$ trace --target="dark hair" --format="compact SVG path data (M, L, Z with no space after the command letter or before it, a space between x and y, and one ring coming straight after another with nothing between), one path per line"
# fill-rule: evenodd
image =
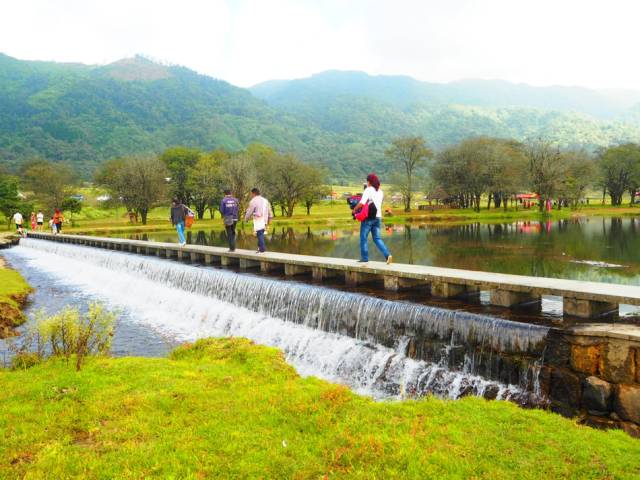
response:
M231 190L227 188L227 189L224 190L224 194L227 195L231 195Z
M256 195L260 195L260 190L257 188L255 187L251 189L251 193L254 193Z
M376 191L379 190L380 186L380 182L378 178L375 173L370 173L367 177L367 181L374 187Z
M172 203L177 204L179 204L180 203L178 199L175 196L172 200Z

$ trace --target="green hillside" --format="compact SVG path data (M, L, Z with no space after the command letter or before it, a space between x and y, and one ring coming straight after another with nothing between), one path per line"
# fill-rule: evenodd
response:
M468 81L445 84L430 84L407 77L373 77L361 72L327 72L302 80L265 82L249 91L181 67L161 65L139 56L104 66L23 61L0 54L0 162L12 169L37 156L70 163L83 177L89 177L100 161L121 155L157 153L174 144L210 149L221 147L237 151L256 141L299 154L306 161L327 167L332 179L354 179L370 169L384 171L384 150L392 138L402 135L423 135L432 148L438 149L475 134L524 139L543 136L567 146L594 148L624 141L640 141L639 92L603 92L575 87L540 88L497 81Z

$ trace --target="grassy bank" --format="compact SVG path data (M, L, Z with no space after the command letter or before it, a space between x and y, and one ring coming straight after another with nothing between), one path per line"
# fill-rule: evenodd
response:
M350 393L347 389L314 379L301 379L276 350L253 345L245 340L207 340L175 352L171 359L122 358L118 359L93 359L79 372L57 359L25 371L0 371L0 438L0 478L394 478L636 478L640 473L640 442L619 431L600 432L543 411L524 410L505 402L489 402L472 397L457 402L428 399L417 402L376 402Z
M31 288L18 272L7 267L0 256L0 338L6 338L12 334L12 329L24 323L25 319L21 309Z

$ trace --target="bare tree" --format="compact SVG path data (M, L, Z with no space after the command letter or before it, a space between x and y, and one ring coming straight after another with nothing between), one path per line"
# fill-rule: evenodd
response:
M393 140L390 148L385 151L385 155L393 164L398 163L401 167L403 172L402 179L397 183L402 192L403 196L405 211L408 212L411 210L411 203L413 192L413 178L417 169L426 165L426 160L432 156L432 152L426 145L425 140L421 137L404 137Z

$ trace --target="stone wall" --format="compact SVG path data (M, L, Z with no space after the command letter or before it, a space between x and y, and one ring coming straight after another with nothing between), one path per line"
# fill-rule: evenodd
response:
M579 417L586 424L601 428L621 428L633 436L640 437L640 327L629 325L591 324L578 326L563 331L552 330L549 335L540 381L543 390L548 396L551 409L566 416Z

